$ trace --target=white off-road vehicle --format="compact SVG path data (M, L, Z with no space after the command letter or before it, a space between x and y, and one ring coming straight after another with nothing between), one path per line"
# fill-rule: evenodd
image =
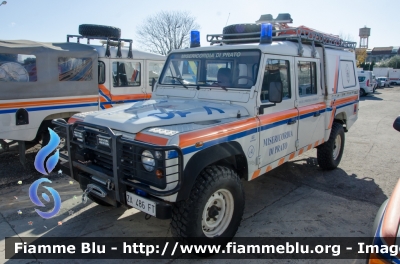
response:
M321 168L331 170L338 166L343 154L346 133L358 118L359 86L356 73L355 55L348 50L355 49L355 43L346 42L333 35L323 33L304 27L290 27L286 24L292 21L289 14L281 14L276 20L270 15L263 15L257 24L232 25L224 28L224 34L207 35L211 46L200 47L198 32L192 32L191 49L174 50L168 57L150 100L129 104L93 113L82 113L74 116L75 123L69 125L61 120L54 120L59 135L66 138L66 146L61 156L65 160L70 174L93 201L103 205L123 205L136 208L145 213L162 219L171 218L172 235L194 244L199 237L211 240L218 237L230 239L235 235L242 218L245 201L241 180L250 181L268 172L310 149L317 148L318 163Z
M3 149L8 149L9 145L18 140L21 162L25 164L25 142L42 140L45 146L49 138L48 128L52 127L51 120L55 118L69 118L76 113L106 109L118 104L150 99L152 90L152 80L158 78L167 57L133 49L131 39L121 39L121 33L119 28L98 25L84 24L79 26L79 35L67 35L67 42L59 43L45 43L26 40L0 40L0 143ZM103 41L104 45L93 45L89 43L93 38ZM78 43L83 39L87 40L87 44ZM77 43L70 43L71 39L77 39ZM129 47L122 47L125 42Z

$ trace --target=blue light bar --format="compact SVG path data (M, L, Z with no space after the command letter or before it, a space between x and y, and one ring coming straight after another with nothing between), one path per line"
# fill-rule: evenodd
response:
M260 44L268 44L272 43L272 24L268 23L266 24L262 23L264 24L261 24Z
M199 47L200 47L200 32L198 31L193 31L195 30L191 31L191 35L190 48Z

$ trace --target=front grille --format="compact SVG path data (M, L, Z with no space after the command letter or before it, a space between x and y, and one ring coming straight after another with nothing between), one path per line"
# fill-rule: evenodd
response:
M180 148L176 146L159 146L130 139L124 138L120 135L115 135L111 129L101 126L78 121L73 124L68 124L59 119L53 121L60 129L65 131L66 145L68 150L65 156L70 167L70 173L72 177L79 179L79 173L112 179L112 184L122 192L127 186L140 189L156 196L163 196L175 194L180 189L183 172L183 154ZM144 150L150 151L155 158L154 170L150 172L145 169L142 163L142 154ZM110 147L97 144L97 135L101 135L103 139L109 140ZM74 134L75 128L78 134L84 135L84 140L79 140ZM122 193L117 198L118 202L123 195ZM162 173L157 175L156 171Z

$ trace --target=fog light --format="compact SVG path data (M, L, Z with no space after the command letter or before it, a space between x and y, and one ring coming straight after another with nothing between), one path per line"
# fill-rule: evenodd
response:
M74 137L78 140L77 141L83 142L84 140L85 134L85 130L80 130L82 129L75 128L73 132Z
M111 143L110 145L111 138L110 137L106 137L99 135L97 135L97 144L100 145L108 147L110 147Z
M164 177L163 172L161 169L157 169L156 171L156 175L158 179L162 179Z
M155 151L155 156L157 159L161 159L162 157L162 153L159 151Z

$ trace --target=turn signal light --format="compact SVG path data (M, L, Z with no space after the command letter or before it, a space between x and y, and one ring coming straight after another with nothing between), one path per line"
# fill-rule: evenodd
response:
M162 179L164 176L163 171L161 169L157 169L156 172L155 172L158 179Z

